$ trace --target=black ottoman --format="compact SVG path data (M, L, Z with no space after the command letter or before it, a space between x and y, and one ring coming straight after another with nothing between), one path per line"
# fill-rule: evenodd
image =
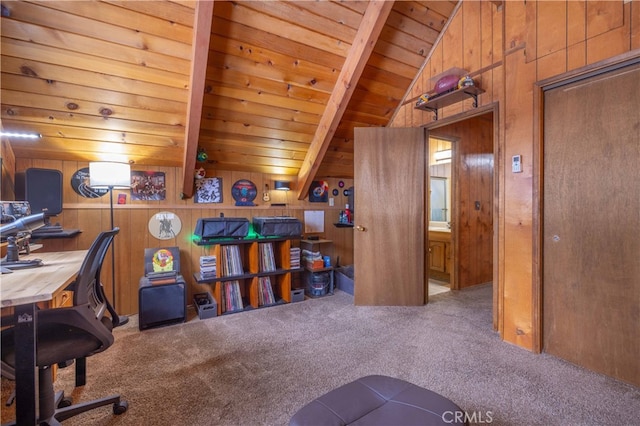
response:
M314 425L396 425L459 425L466 424L464 412L454 403L441 395L403 380L379 375L373 375L364 377L333 390L319 397L300 409L290 420L290 426Z

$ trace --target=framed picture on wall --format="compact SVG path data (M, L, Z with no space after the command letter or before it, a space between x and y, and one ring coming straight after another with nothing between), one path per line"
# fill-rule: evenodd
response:
M217 178L203 178L195 180L195 188L194 203L222 203L223 199L222 192L222 178L215 177Z
M309 202L328 202L328 197L329 187L328 182L324 181L312 181L309 191Z
M146 201L157 200L165 200L166 195L165 178L165 172L143 171L131 171L131 201L140 200Z

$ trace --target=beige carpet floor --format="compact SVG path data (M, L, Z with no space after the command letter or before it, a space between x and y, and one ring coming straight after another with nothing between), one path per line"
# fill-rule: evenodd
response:
M546 354L537 355L502 341L492 327L492 288L486 285L462 291L452 291L432 296L428 305L415 307L362 307L353 305L353 297L339 290L331 296L285 305L201 320L190 310L187 323L139 332L133 315L129 324L115 330L116 343L106 351L88 358L88 385L73 390L73 367L61 371L56 386L72 393L76 400L85 400L119 391L129 403L129 410L121 416L114 416L109 407L94 410L64 423L71 425L286 425L295 411L321 394L364 375L381 374L401 378L444 395L462 407L471 418L473 424L518 425L637 425L640 409L640 392L638 388L586 370ZM12 382L2 379L2 397L6 398L12 388ZM12 408L2 407L2 422L13 417Z

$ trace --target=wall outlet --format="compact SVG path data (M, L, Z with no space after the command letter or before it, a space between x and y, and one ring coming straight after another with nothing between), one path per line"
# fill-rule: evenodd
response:
M329 198L329 206L334 206L334 198Z

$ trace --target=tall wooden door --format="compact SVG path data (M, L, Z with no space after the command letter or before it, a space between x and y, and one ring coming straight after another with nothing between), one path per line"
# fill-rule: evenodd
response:
M355 207L354 218L354 272L355 276L354 303L358 305L385 305L394 306L421 305L426 302L425 283L425 175L426 151L425 130L421 128L355 128L354 160Z
M543 243L543 350L582 366L640 386L640 167L640 110L637 103L640 90L640 64L546 91L544 96Z

